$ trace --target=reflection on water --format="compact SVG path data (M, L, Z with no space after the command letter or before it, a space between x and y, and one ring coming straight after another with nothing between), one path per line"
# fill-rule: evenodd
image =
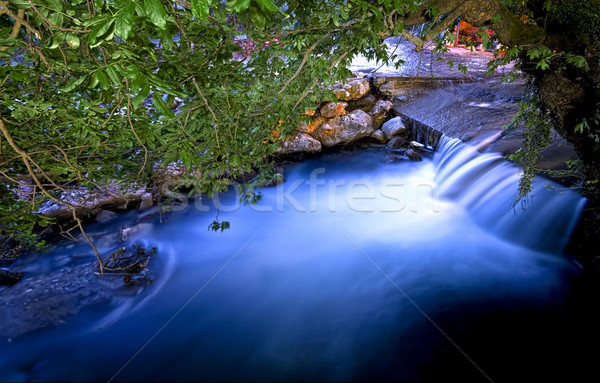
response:
M482 370L490 377L539 377L541 365L549 372L566 362L574 338L567 302L578 269L560 255L552 255L520 246L492 234L457 203L438 199L434 162L384 164L381 150L368 150L351 153L332 154L287 168L285 184L263 190L263 199L255 206L240 205L234 191L211 198L190 200L178 211L161 216L148 216L131 239L157 248L163 264L173 261L170 276L161 278L138 310L135 305L106 314L112 308L100 307L80 315L78 321L1 343L0 380L111 380L119 381L246 380L383 380L410 381L447 377L486 381ZM216 233L207 229L217 214L216 205L220 209L218 220L231 222L231 229ZM127 216L110 223L115 226L135 223L136 217ZM108 249L116 238L108 231L103 246ZM579 211L564 212L567 225ZM86 251L78 245L71 254Z

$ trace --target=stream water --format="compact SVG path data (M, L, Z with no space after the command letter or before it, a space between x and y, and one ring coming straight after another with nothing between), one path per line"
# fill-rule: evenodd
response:
M120 225L137 225L132 241L159 249L154 263L160 266L155 282L142 296L122 298L110 305L91 307L60 326L0 341L0 380L73 381L199 381L378 380L411 381L448 378L481 381L491 379L578 375L585 360L579 350L588 339L580 326L582 314L573 299L581 269L562 253L585 201L577 193L547 190L548 181L538 179L532 200L513 206L517 169L494 158L475 156L471 149L448 139L440 143L440 153L421 162L384 162L385 151L373 148L327 154L286 168L284 184L262 190L263 198L257 205L242 205L235 191L186 201L170 213L140 217L130 213L88 228L103 252L118 247L115 233ZM90 251L83 245L64 245L27 266L39 272L55 267L53 260L82 257ZM218 220L231 222L231 228L220 233L207 230L219 209Z

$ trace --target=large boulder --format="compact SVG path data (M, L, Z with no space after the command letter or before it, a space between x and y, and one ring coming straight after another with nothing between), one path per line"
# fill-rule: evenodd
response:
M388 139L390 139L395 136L401 136L405 137L410 133L403 123L401 117L396 117L387 121L382 125L381 129L384 133Z
M386 115L388 111L392 108L393 104L389 101L383 100L378 100L374 105L369 111L368 114L373 118L373 124L376 129L380 128L385 120Z
M367 137L375 130L372 119L367 113L359 109L347 115L333 118L322 125L312 133L313 137L320 141L322 145L328 147L337 145L350 143L362 138Z
M345 101L356 100L361 98L367 94L370 90L369 80L362 78L355 78L344 84L337 84L333 86L332 90L336 96L338 100Z
M320 109L320 113L322 117L329 118L344 115L346 108L349 104L345 102L329 102Z
M320 142L306 133L298 133L290 138L286 139L281 142L279 147L275 154L280 155L287 155L295 153L317 153L321 151L322 147L321 142Z

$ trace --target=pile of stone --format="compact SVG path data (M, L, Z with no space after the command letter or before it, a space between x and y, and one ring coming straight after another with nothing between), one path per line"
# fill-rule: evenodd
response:
M311 117L311 121L298 127L294 135L282 141L276 155L287 156L302 153L319 153L325 148L348 145L361 141L368 141L380 144L386 144L392 150L402 150L411 159L421 159L415 149L410 149L410 132L404 125L400 117L391 118L392 102L377 97L378 92L370 84L368 78L352 78L345 84L338 84L332 89L338 101L323 102L316 110L309 110L305 113Z

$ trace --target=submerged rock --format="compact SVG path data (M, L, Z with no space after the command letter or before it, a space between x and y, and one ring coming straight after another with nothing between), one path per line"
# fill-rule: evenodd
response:
M405 153L405 154L410 160L415 161L422 161L422 157L421 156L416 150L412 149L407 149Z
M99 222L104 223L109 221L117 215L118 214L114 212L109 210L102 210L97 214L95 218L97 222Z
M408 160L408 158L402 154L396 153L387 153L383 159L384 164L385 163L394 163Z
M7 285L11 286L20 281L24 274L23 272L13 272L8 270L2 269L0 269L0 285Z
M118 236L121 241L125 241L129 239L133 236L141 232L149 230L152 226L151 224L145 223L138 223L138 224L131 226L126 226L121 227L120 232Z
M123 281L126 285L130 286L136 283L144 282L145 283L149 282L148 277L146 273L148 264L153 253L138 245L133 244L119 249L102 259L104 273L115 273L123 276Z
M0 337L14 337L34 331L61 325L86 308L103 307L109 310L114 303L121 301L123 296L136 296L146 289L152 279L147 270L148 260L153 253L134 244L130 251L126 250L113 265L121 265L126 271L115 276L110 274L98 275L98 262L94 258L82 263L77 259L72 259L71 263L54 270L38 273L27 273L20 281L9 288L0 289ZM144 275L144 284L139 284L140 277L127 270L127 267L138 268L140 265L147 269L136 272ZM137 288L125 287L123 278L129 274Z

